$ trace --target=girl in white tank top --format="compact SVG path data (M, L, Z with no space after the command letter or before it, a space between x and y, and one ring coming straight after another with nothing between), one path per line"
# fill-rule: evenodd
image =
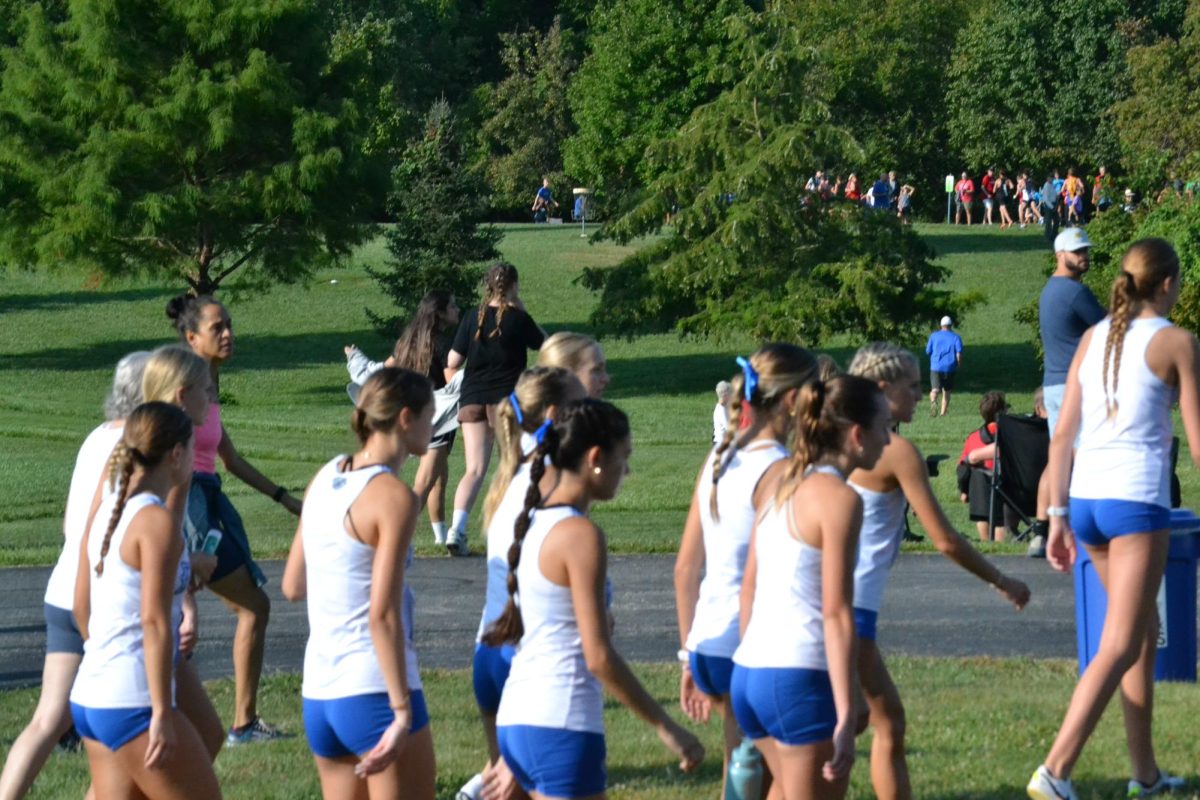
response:
M1182 780L1162 772L1155 758L1151 732L1154 666L1158 628L1155 599L1164 571L1169 539L1168 463L1171 432L1170 410L1176 395L1193 462L1200 464L1200 393L1195 365L1200 361L1200 349L1194 336L1166 321L1179 296L1180 264L1172 245L1161 239L1143 239L1132 244L1123 256L1111 293L1110 316L1083 335L1070 368L1057 428L1051 443L1048 469L1050 530L1046 557L1056 570L1070 570L1078 544L1084 544L1109 595L1101 638L1115 646L1101 649L1082 674L1053 745L1027 787L1033 798L1075 797L1069 777L1085 744L1118 684L1129 701L1121 704L1130 747L1131 773L1129 797L1158 794L1184 785ZM1072 443L1079 434L1078 450L1072 458Z
M304 508L284 572L281 589L289 601L307 599L310 636L306 650L302 691L306 734L320 774L323 793L327 799L353 796L365 776L369 796L403 796L432 800L436 784L433 745L411 634L405 622L405 570L419 507L415 493L395 476L409 455L422 456L431 438L434 407L431 385L426 377L400 368L384 368L369 376L360 393L351 425L362 446L354 455L334 458L317 473L306 492Z
M182 410L164 403L146 403L132 411L112 459L112 479L118 490L103 502L84 541L75 594L76 617L85 640L85 655L71 693L72 713L87 748L94 785L108 786L131 781L147 796L212 798L221 796L205 746L187 718L175 708L174 666L181 602L191 576L178 523L160 500L191 479L193 425Z
M892 566L898 554L906 506L910 505L933 543L946 556L999 591L1002 596L1020 610L1029 599L1029 591L1023 582L1010 578L985 559L953 527L933 494L923 456L909 440L895 432L879 460L871 469L858 469L849 475L849 485L863 498L864 514L855 579L855 617L859 637L858 672L869 710L869 723L874 728L871 752L873 789L883 800L903 800L912 796L905 754L903 704L875 641L874 628ZM893 425L910 422L922 392L919 364L911 352L889 343L873 343L858 350L848 372L875 382L885 396Z
M855 468L873 466L888 441L888 413L879 390L868 380L840 375L827 382L816 381L802 388L796 401L793 455L772 465L762 480L770 495L753 531L740 600L742 640L733 658L732 708L741 728L761 752L784 797L841 798L845 793L853 760L856 723L853 698L857 681L854 654L856 640L852 607L852 579L862 505L857 495L846 486L844 476ZM829 592L824 584L831 579L840 591Z
M751 532L765 493L760 490L763 475L771 465L787 456L785 442L792 428L795 400L799 388L818 376L818 361L808 350L788 344L768 344L746 359L738 359L743 371L732 379L727 433L709 455L698 475L675 566L675 587L680 639L681 708L695 722L706 720L714 706L723 722L724 777L732 751L743 737L728 701L734 653L739 644L739 599ZM742 431L743 403L749 408L749 425Z
M650 722L688 770L701 760L703 750L694 736L679 727L647 693L613 648L604 599L604 534L585 516L591 503L614 497L626 473L631 446L627 417L613 406L595 399L562 406L531 460L531 484L540 485L547 454L558 473L557 484L539 504L527 502L517 522L509 561L514 591L503 613L483 639L490 646L519 641L497 715L500 752L523 789L556 798L586 797L606 790L601 685L606 687L643 719Z

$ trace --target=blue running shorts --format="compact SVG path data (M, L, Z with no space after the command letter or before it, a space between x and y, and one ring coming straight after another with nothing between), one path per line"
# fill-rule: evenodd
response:
M498 727L499 749L514 776L526 792L537 792L544 796L559 798L579 798L604 793L606 786L606 745L603 733L584 732L537 726L514 725Z
M827 671L797 668L751 668L735 665L732 680L732 707L739 726L752 739L772 738L785 745L806 745L831 739L837 720L830 680Z
M506 644L499 647L493 647L477 642L473 660L473 688L478 708L484 713L490 716L495 716L498 710L502 692L510 671L515 649L512 645Z
M81 737L99 742L114 752L149 729L152 713L151 707L131 708L93 708L71 703L70 708L75 727Z
M689 664L693 679L698 689L705 694L711 697L719 697L729 694L733 669L733 658L707 655L692 651L689 656Z
M1069 503L1070 525L1077 539L1086 545L1097 546L1107 545L1112 539L1129 534L1166 530L1170 527L1170 510L1165 507L1149 503L1122 500L1084 499L1071 497Z
M331 759L347 756L362 756L376 745L395 717L386 692L326 700L303 699L303 715L305 731L311 751L318 756ZM429 724L429 717L423 692L418 690L410 693L411 724L410 733L416 733Z

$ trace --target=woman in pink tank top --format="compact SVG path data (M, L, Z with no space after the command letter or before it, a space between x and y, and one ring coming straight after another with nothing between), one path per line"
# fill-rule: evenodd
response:
M229 746L277 738L282 734L259 718L256 707L258 684L261 675L270 602L262 587L266 579L254 561L241 518L221 489L221 482L215 471L217 455L227 471L298 516L302 505L282 486L269 479L242 457L222 424L218 396L220 366L232 356L234 339L230 317L223 304L208 296L193 297L184 295L171 300L166 310L182 340L211 367L213 393L205 423L197 429L193 480L184 526L193 547L198 547L210 529L219 529L223 534L216 551L217 563L209 587L232 606L238 619L233 649L236 686L234 720L226 740Z

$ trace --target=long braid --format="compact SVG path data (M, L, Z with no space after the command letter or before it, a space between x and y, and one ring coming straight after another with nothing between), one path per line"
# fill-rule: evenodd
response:
M531 524L533 511L542 503L540 482L545 473L545 456L556 448L557 438L552 427L546 431L542 442L535 450L530 466L530 485L526 494L524 507L514 523L514 540L509 549L507 586L509 599L502 613L484 635L482 641L488 646L497 647L506 643L518 643L524 632L523 620L517 600L518 586L517 572L520 562L523 543Z
M1110 327L1105 342L1101 374L1104 391L1107 415L1110 420L1115 418L1118 412L1117 387L1124 340L1132 317L1133 298L1136 288L1134 277L1130 272L1122 270L1118 278L1114 283L1110 299ZM1111 377L1111 395L1109 387L1109 371L1110 363L1112 368Z
M117 490L117 497L100 549L100 557L95 569L96 576L103 575L104 559L108 552L111 540L125 508L135 460L139 457L138 452L121 441L115 447L109 462L110 486Z
M718 446L714 455L710 501L710 512L714 520L719 520L717 496L718 483L727 464L734 458L741 443L738 433L740 427L743 404L744 377L740 373L731 379L730 402L728 406L728 424L721 442Z
M478 309L477 316L477 320L475 336L475 340L478 341L482 339L482 331L484 324L489 298L485 297Z
M823 453L826 437L822 436L821 421L826 398L827 386L823 381L815 381L803 388L797 402L797 412L794 426L793 451L776 494L775 501L776 505L782 504L793 491L807 470Z
M873 381L883 381L889 383L901 380L914 368L919 369L919 363L911 352L897 345L886 342L874 342L863 346L856 353L847 370L849 374L860 376Z

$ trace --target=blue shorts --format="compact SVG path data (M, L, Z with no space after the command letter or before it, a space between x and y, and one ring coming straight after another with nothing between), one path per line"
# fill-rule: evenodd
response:
M606 788L606 742L603 734L527 725L513 725L498 727L499 749L515 778L526 792L537 792L545 796L560 798L578 798L603 793Z
M856 633L859 639L874 641L876 640L876 633L878 612L856 607L853 607L853 616L856 629Z
M515 649L510 643L496 648L477 642L473 662L473 688L478 708L487 715L495 716L498 710L502 692L510 671Z
M772 738L785 745L806 745L831 739L837 719L830 680L827 671L796 668L751 668L735 665L732 680L732 707L739 726L752 739Z
M347 756L359 756L369 751L376 745L395 717L386 692L326 700L302 699L305 732L311 751L318 756L331 759ZM423 692L418 689L410 694L411 723L410 732L415 733L429 724L429 717Z
M47 640L46 653L68 653L82 656L84 652L83 641L74 619L72 611L55 606L44 602L44 615L46 624Z
M1077 539L1086 545L1097 546L1107 545L1111 539L1130 534L1164 530L1170 528L1170 510L1165 507L1149 503L1122 500L1084 499L1071 497L1069 501L1070 525Z
M707 655L692 651L689 656L689 664L693 679L698 689L705 694L712 697L719 697L729 694L733 669L733 658Z
M81 737L99 742L114 752L149 729L152 713L150 706L139 708L93 708L71 703L70 707L74 724Z

